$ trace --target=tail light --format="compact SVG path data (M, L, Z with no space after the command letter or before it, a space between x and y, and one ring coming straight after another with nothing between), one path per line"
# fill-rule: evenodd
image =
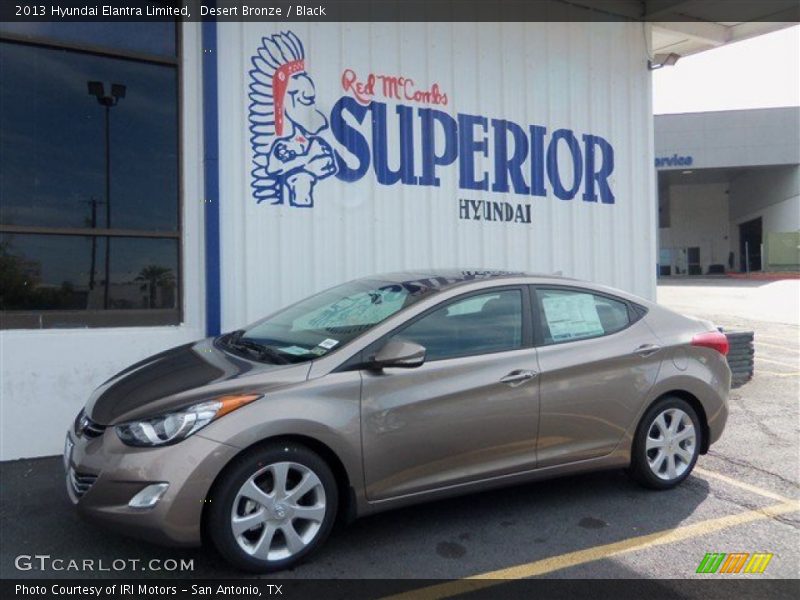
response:
M729 350L729 343L726 335L717 331L712 331L694 335L691 342L691 346L705 347L715 350L725 356Z

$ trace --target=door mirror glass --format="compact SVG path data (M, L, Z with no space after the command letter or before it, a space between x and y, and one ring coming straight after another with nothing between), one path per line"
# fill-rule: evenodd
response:
M400 368L413 368L421 366L425 362L426 348L412 341L395 340L391 340L379 350L370 363L370 367L380 369L389 367Z

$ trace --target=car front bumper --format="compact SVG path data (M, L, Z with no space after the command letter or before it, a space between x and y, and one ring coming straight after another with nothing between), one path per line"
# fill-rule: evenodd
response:
M201 524L204 505L208 502L207 496L216 476L235 455L238 449L195 434L177 444L153 448L136 448L124 445L117 436L112 427L108 427L99 437L91 438L77 434L73 428L68 431L65 446L66 487L68 495L82 517L124 534L171 546L198 546L201 542ZM168 483L169 487L157 503L149 508L135 508L128 506L129 500L152 483Z

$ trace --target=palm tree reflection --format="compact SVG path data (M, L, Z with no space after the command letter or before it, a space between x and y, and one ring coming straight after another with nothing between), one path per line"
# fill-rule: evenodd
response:
M147 308L165 308L173 306L173 296L172 292L175 286L175 276L172 269L157 265L148 265L141 269L140 273L135 279L136 282L141 282L140 291L144 292L148 292L148 303ZM158 302L158 290L161 289L161 303Z

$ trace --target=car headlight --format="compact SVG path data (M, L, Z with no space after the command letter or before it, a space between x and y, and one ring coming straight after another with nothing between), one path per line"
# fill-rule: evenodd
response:
M260 395L244 395L226 396L210 401L199 403L177 411L141 420L120 424L115 427L116 433L123 443L133 446L158 446L178 442L188 437L216 419L259 398Z

